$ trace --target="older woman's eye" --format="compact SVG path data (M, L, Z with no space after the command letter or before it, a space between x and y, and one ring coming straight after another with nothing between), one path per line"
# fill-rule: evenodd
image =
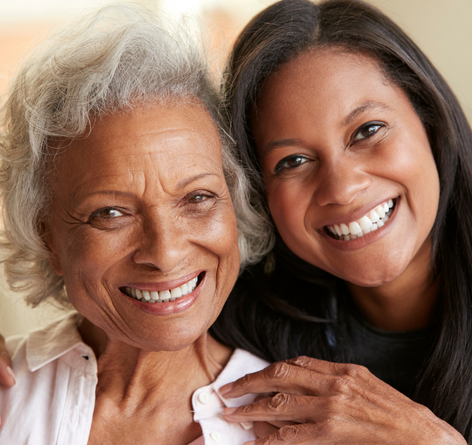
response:
M193 204L198 204L209 200L214 198L214 195L204 194L199 193L201 194L196 194L189 197L187 201L188 203Z
M92 218L96 217L108 219L117 218L115 217L123 216L123 213L116 209L112 208L104 208L106 209L101 209L97 211L92 214Z
M357 141L365 139L370 137L377 133L377 131L381 128L385 126L385 125L379 122L370 122L361 126L356 132L354 136L353 141Z
M309 160L306 157L298 155L292 155L290 156L285 158L278 162L275 169L275 173L277 173L283 170L288 169L292 169L297 167L303 164Z

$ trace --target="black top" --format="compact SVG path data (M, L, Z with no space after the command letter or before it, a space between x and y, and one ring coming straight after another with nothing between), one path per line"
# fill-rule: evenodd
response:
M432 345L430 329L423 329L405 332L394 332L378 329L368 324L354 308L352 312L351 325L351 332L355 347L355 362L366 367L376 376L410 398L413 397L415 385Z

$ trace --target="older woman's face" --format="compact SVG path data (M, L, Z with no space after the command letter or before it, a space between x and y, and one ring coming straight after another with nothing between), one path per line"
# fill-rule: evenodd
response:
M137 109L126 113L107 116L95 125L87 138L74 140L57 159L54 180L51 213L46 236L51 252L51 262L56 272L64 277L69 298L77 310L112 337L149 350L178 350L192 343L208 329L219 313L236 279L239 268L239 253L237 245L237 228L230 197L223 173L220 139L215 124L201 104L172 103Z

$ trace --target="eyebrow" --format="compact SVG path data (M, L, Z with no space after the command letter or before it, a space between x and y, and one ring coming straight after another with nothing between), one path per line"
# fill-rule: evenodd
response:
M261 158L263 158L271 151L277 148L280 148L289 146L300 145L301 145L303 140L299 139L287 138L289 139L285 139L274 141L273 141L269 143L261 149Z
M363 113L368 110L378 109L385 110L392 110L387 105L380 102L369 101L362 104L357 107L346 116L342 122L342 126L344 127L350 124L355 118ZM263 158L271 151L277 148L281 148L289 146L302 145L303 141L300 139L288 138L270 142L261 149L261 158Z
M204 177L210 176L214 176L219 177L219 175L215 173L209 172L205 172L199 174L183 180L179 182L178 182L176 187L179 189L185 188L185 187L193 182L198 180Z
M342 125L345 126L349 125L356 117L368 110L379 109L388 111L392 109L385 104L380 102L369 101L360 105L350 112L348 116L342 121Z

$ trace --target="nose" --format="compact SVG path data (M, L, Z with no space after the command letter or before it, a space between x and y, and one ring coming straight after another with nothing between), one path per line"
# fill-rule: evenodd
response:
M155 214L144 219L141 229L137 235L137 246L133 255L133 259L136 264L143 265L165 272L170 272L174 270L188 257L191 244L185 231L177 221L169 215L161 214Z
M355 159L348 157L338 158L334 161L331 161L322 167L318 173L318 188L316 196L316 201L319 206L325 206L330 204L347 205L351 203L358 194L369 187L372 182L370 175L364 171L363 166L355 161Z

